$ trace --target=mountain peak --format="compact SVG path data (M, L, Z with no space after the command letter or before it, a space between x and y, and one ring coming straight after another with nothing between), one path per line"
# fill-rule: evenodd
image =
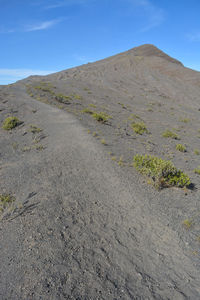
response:
M153 56L160 57L167 60L168 61L181 65L183 64L179 61L171 57L161 50L152 44L145 44L138 47L136 47L130 50L132 52L137 56L143 56L148 57Z

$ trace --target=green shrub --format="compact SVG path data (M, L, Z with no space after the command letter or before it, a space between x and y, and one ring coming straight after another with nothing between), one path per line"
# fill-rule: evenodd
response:
M10 204L15 201L15 198L9 194L0 194L0 212L1 212Z
M20 124L20 122L18 118L16 117L9 117L4 120L2 128L5 130L10 130L14 128L18 125Z
M82 96L78 94L71 94L72 97L77 100L82 100Z
M92 115L94 119L95 119L99 122L103 122L103 123L107 122L109 118L110 118L112 117L107 114L103 112L97 113L99 112L94 112Z
M41 132L43 130L34 125L30 125L30 132L35 133L33 134Z
M133 121L135 119L140 119L141 121L141 119L138 115L134 114L131 114L128 118L128 120Z
M94 113L90 108L86 108L81 111L84 113L93 114Z
M40 151L45 149L43 145L41 144L37 144L36 146L35 144L35 149Z
M194 149L194 153L195 155L199 155L200 153L198 149Z
M138 134L142 135L144 133L148 133L148 131L145 124L142 122L138 123L132 123L132 128L136 134Z
M72 99L68 96L66 96L60 93L55 95L55 99L60 102L65 104L69 104L70 103L70 99Z
M177 150L181 152L186 152L186 147L185 146L181 144L177 144L176 146L176 150Z
M126 108L125 104L118 102L119 106L120 104L122 108L125 109L126 109Z
M185 123L187 123L191 120L189 118L185 118L183 119L179 119L179 121Z
M121 156L118 162L119 167L120 166L124 166L123 157Z
M53 97L55 95L54 91L53 91L51 86L48 86L44 84L42 85L32 87L36 90L42 91L42 92L51 94Z
M194 168L194 173L200 175L200 167L195 169Z
M107 114L103 112L99 112L99 113L94 111L89 108L86 108L81 111L84 113L86 113L91 114L94 119L100 122L104 123L108 121L108 119L113 118Z
M182 187L190 185L190 180L188 176L181 171L176 169L172 162L171 161L167 161L157 157L149 155L138 155L134 156L134 165L137 170L144 175L149 176L152 180L154 185L159 188L165 187L174 186Z
M104 140L106 139L101 139L101 143L104 145L107 145L106 141Z
M183 224L187 230L188 229L193 225L193 220L191 219L185 219L183 222Z
M169 130L165 130L167 131L163 132L162 136L166 138L170 138L174 139L179 140L180 138L177 134Z
M92 104L89 104L90 107L96 108L96 105Z

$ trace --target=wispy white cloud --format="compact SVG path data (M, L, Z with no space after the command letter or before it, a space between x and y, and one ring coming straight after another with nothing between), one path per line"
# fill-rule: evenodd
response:
M25 27L24 31L28 32L35 31L44 30L50 28L54 26L60 22L61 22L61 19L53 19L55 20L46 21L30 25L25 26Z
M194 42L200 42L200 32L198 32L194 34L187 34L186 37L189 41Z
M74 4L85 4L89 2L90 1L90 2L94 0L60 0L62 1L53 1L53 2L49 4L44 7L46 9L50 9L59 8L67 6Z
M165 18L165 14L164 10L156 6L149 0L127 0L135 6L139 7L143 10L145 17L147 21L145 26L139 30L141 31L139 32L146 32L160 25L164 22Z
M65 2L56 2L58 3L51 4L44 7L46 9L50 9L59 8L63 7L67 5Z
M13 83L17 81L25 78L32 75L48 75L48 74L56 72L57 71L46 70L42 70L24 69L0 69L0 85L3 85Z
M3 76L7 77L22 78L27 77L31 75L45 75L56 72L54 71L41 70L25 69L0 69L0 74L1 78Z
M7 29L4 27L0 27L0 34L6 34L15 32L15 30L13 29Z
M48 29L63 21L66 18L58 18L60 19L56 19L40 22L36 22L28 25L24 25L24 26L20 28L21 27L16 27L15 29L11 29L1 28L0 26L0 34L4 34L20 32L26 32L39 31Z
M88 63L89 59L85 56L77 54L75 54L73 55L74 59L83 64Z

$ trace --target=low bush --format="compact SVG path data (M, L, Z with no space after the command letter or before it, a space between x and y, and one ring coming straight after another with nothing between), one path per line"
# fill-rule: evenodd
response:
M189 118L185 118L183 119L179 119L179 121L185 123L187 123L191 120Z
M81 111L84 113L93 114L94 113L90 108L86 108Z
M106 141L104 140L106 139L101 139L101 143L104 145L107 145Z
M188 229L193 225L193 223L192 219L185 219L183 222L183 224L187 230Z
M167 161L157 157L149 155L138 155L134 156L134 165L137 170L144 175L145 175L151 178L154 185L158 188L174 186L180 187L189 186L190 184L190 178L180 170L177 170L171 161Z
M64 95L60 93L58 94L56 94L55 97L56 100L64 104L69 104L71 99L69 96Z
M110 118L112 117L107 114L103 112L98 112L100 113L96 112L93 112L92 117L93 115L93 118L99 122L100 122L104 123L108 121L109 117Z
M194 173L200 175L200 167L195 169L194 168Z
M82 96L78 94L71 94L72 98L74 98L76 100L82 100Z
M181 144L177 144L176 146L176 150L177 150L181 152L186 152L186 147L185 146Z
M194 149L194 154L196 155L200 155L200 151L198 149Z
M136 134L142 135L144 133L148 133L148 131L145 124L142 122L138 123L132 123L132 128Z
M28 130L34 134L38 133L42 131L43 130L34 125L30 125L30 130Z
M5 130L11 130L16 127L16 126L20 124L20 122L18 118L16 117L9 117L4 120L2 128Z
M162 136L166 138L170 138L174 139L179 140L180 138L177 134L169 130L165 130L167 131L163 132Z
M15 198L9 194L0 194L0 212L4 212L2 211L10 204L15 201Z

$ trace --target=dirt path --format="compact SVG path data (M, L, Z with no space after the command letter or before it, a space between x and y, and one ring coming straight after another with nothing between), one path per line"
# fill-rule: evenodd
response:
M19 110L25 123L33 122L41 128L47 136L45 144L46 148L40 152L25 152L21 154L4 153L1 147L1 187L10 185L15 193L17 200L22 199L22 207L3 220L0 225L0 299L49 299L171 299L198 299L200 294L200 275L195 266L183 252L178 235L162 222L161 218L156 217L152 214L153 209L149 203L148 195L141 191L138 185L137 178L134 183L126 173L106 157L104 148L99 146L76 119L72 116L62 111L30 99L19 88L13 92L15 96L8 96L8 104ZM2 141L6 146L12 139L12 135L7 136L3 133ZM33 110L38 110L33 115Z

